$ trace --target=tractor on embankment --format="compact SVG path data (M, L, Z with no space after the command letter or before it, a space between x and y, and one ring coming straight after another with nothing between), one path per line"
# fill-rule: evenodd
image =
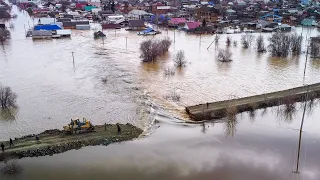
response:
M79 132L79 133L84 132L90 132L94 130L94 127L90 121L84 118L82 122L78 119L80 118L75 118L77 119L71 119L71 121L68 125L63 127L63 128L65 132L71 134Z

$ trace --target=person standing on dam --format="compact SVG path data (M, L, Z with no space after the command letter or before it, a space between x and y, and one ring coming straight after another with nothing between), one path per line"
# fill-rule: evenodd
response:
M13 141L10 137L10 147L13 146L14 146Z
M121 128L118 122L116 125L117 126L117 130L118 134L121 134Z
M5 147L3 143L1 143L1 148L3 153L4 151L4 147Z

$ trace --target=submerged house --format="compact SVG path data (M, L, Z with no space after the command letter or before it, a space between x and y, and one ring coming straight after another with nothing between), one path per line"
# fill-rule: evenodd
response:
M256 29L261 29L267 27L270 23L270 22L263 20L257 20L256 23Z
M50 30L35 30L37 31L32 31L32 39L51 39L52 37L52 31Z
M187 20L184 18L171 18L168 23L169 28L170 27L173 27L184 26Z
M71 30L67 29L68 30L57 30L53 33L52 37L54 38L67 37L71 37Z
M143 20L129 20L129 22L127 30L141 30L145 29L145 25Z
M128 14L128 18L131 19L150 19L150 15L151 17L152 15L151 13L147 13L146 11L135 9L131 10Z
M182 28L188 32L194 32L196 28L200 27L201 23L200 25L200 22L186 22L184 28Z
M55 24L48 24L42 25L38 24L40 25L35 25L34 27L34 31L44 30L51 31L60 30L62 29L59 25Z
M96 31L98 32L94 32L94 39L104 38L107 36L101 31Z
M282 24L277 28L281 31L286 32L290 32L292 30L292 26L291 26L287 24Z
M85 25L89 26L89 21L63 21L62 23L64 28L67 29L76 29L78 25Z

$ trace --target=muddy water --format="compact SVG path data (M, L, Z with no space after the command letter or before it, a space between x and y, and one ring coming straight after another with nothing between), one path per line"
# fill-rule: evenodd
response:
M12 88L19 95L17 103L19 107L14 113L14 117L1 114L0 127L0 139L35 133L51 128L60 128L72 117L88 117L96 124L107 122L129 122L146 129L155 118L157 123L152 126L154 133L143 139L106 147L90 147L50 157L29 158L18 161L24 170L16 179L86 179L94 177L98 179L125 179L136 177L135 179L225 179L296 179L297 175L291 173L294 168L301 112L297 113L292 120L286 120L277 114L276 108L270 108L266 114L263 110L256 112L255 119L245 113L237 117L237 123L209 123L204 126L184 124L170 116L180 116L184 106L210 101L227 99L283 89L301 85L305 56L282 59L270 58L268 54L257 55L254 46L244 51L240 46L240 35L228 35L239 42L237 47L230 47L233 53L233 62L226 64L215 61L216 52L214 45L207 50L214 37L209 35L197 36L184 33L163 30L161 35L154 37L141 37L132 32L121 30L105 31L107 38L105 42L92 40L93 31L73 31L72 39L41 40L35 41L24 38L24 26L32 25L32 19L20 12L18 18L13 21L15 28L11 30L12 39L6 43L0 53L0 82ZM304 128L300 175L304 179L318 179L319 160L317 153L320 149L319 142L319 108L307 117ZM162 57L155 63L143 64L139 56L139 42L149 38L159 38L167 36L175 40L166 56ZM173 66L172 57L179 50L185 50L188 63L186 67L176 71L175 76L164 77L163 68ZM319 61L307 61L306 82L311 83L320 81ZM163 98L174 91L181 95L181 102L174 102ZM320 34L315 28L309 31L297 28L297 32L314 35ZM225 48L226 35L221 35L218 48ZM75 63L72 62L72 52L74 52ZM102 82L102 78L106 78L106 83ZM13 179L7 176L3 179Z
M314 180L319 179L320 158L318 154L320 147L320 135L318 118L320 114L320 108L315 106L311 114L307 111L302 137L301 153L299 167L300 174L291 173L296 169L297 144L299 135L300 122L302 115L301 107L298 103L297 110L292 119L286 119L277 108L256 111L254 117L248 113L239 114L235 123L218 122L193 125L177 122L158 116L156 117L157 121L153 126L157 130L148 137L129 142L102 147L89 147L67 152L62 154L37 158L28 158L19 160L18 163L24 170L16 176L1 176L7 179L21 179L25 180L47 179L73 179L82 180L91 178L98 179L157 179L229 179L236 180L257 179L268 180L273 179L282 180L297 179ZM0 164L1 168L5 164Z
M20 16L11 22L16 26L11 31L12 39L5 44L0 52L0 83L9 86L19 95L17 103L19 107L11 116L6 114L1 116L0 127L1 139L39 132L49 128L60 128L72 117L87 117L97 124L107 122L129 122L144 128L148 127L151 121L145 107L152 102L171 113L170 116L184 117L184 106L200 103L251 95L283 89L301 85L304 63L304 56L281 59L270 58L268 54L257 54L254 46L246 50L242 49L240 45L240 35L228 35L234 40L238 41L238 47L230 47L233 53L233 62L226 64L215 61L217 51L214 45L207 49L215 36L208 35L199 36L186 34L185 32L162 30L162 34L155 37L145 37L137 36L135 32L128 32L124 30L116 30L103 31L107 34L107 38L104 42L100 40L94 41L92 35L94 31L81 31L73 30L71 39L35 40L24 38L24 29L34 24L37 20L32 20L23 12L19 12L14 7L14 11ZM174 41L168 54L158 59L156 63L142 64L139 55L139 43L145 39L166 37L168 36ZM164 76L163 68L170 67L175 68L171 57L179 50L184 50L188 61L187 66L181 70L177 69L175 75L168 77ZM307 64L306 83L318 82L320 74L318 61L309 61ZM310 36L319 34L316 29L304 30L297 28L297 32ZM175 102L165 98L174 92L181 96L180 102ZM225 48L226 35L221 35L218 49ZM72 52L74 52L75 63L73 63ZM103 77L107 79L106 83L102 82ZM270 35L264 34L266 38Z
M86 117L93 120L93 124L110 123L114 123L118 122L125 123L130 122L143 128L150 124L148 118L144 118L143 104L146 100L140 87L138 79L128 67L132 66L134 62L126 63L123 54L129 53L125 50L108 44L116 39L107 39L105 46L99 41L93 41L93 31L73 31L73 37L69 39L40 40L36 41L24 38L24 25L33 24L31 19L23 13L19 13L19 18L13 21L15 28L11 31L12 39L6 43L0 53L0 82L5 85L11 87L18 96L17 104L19 107L15 112L15 117L9 117L3 114L0 123L0 139L40 132L49 128L60 128L73 117ZM107 79L106 83L102 82L103 77ZM73 64L72 51L74 55L75 62Z

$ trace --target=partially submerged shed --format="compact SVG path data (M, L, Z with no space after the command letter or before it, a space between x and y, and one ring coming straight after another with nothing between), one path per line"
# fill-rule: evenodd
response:
M35 30L37 31L33 31L32 34L32 39L51 39L52 37L52 31L50 30Z

